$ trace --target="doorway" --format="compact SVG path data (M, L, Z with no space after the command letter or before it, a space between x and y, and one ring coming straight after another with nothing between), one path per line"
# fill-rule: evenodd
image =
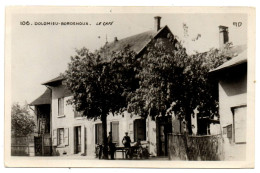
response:
M156 151L158 151L157 155L160 156L168 156L168 134L172 133L172 127L171 118L169 117L161 117L157 119L157 136L158 146L157 144L158 150Z
M75 154L82 152L81 151L81 126L78 126L74 128L74 139L75 143L74 148Z

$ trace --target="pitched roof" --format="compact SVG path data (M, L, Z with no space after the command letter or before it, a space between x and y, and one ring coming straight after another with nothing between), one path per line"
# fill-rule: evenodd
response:
M246 63L247 61L247 51L244 51L238 55L230 60L226 62L218 67L210 71L210 72L214 72L229 68L235 66L240 65L238 64Z
M51 85L49 86L54 85L57 83L62 81L63 79L64 81L64 77L61 75L57 77L55 77L55 78L41 84L44 85Z
M108 43L104 46L105 49L109 51L109 53L114 52L112 51L116 52L122 50L124 47L129 46L130 46L130 49L136 53L139 53L143 47L145 47L154 36L157 32L153 31L155 30L151 30L139 34L124 38L120 40L115 41Z
M151 30L138 34L121 39L116 41L110 42L105 45L104 46L102 50L100 50L101 55L104 56L105 52L108 56L109 55L113 52L117 52L123 49L127 46L130 46L130 49L136 53L138 54L146 47L149 42L165 29L167 29L170 31L167 25L157 31L153 30ZM64 77L60 75L60 76L57 77L46 82L42 83L42 85L48 85L50 86L55 85L64 80Z
M102 56L104 56L105 52L108 56L109 55L113 52L117 52L121 50L127 46L129 46L131 50L138 54L145 48L150 41L154 38L162 31L167 28L170 31L167 25L157 31L153 30L151 30L141 33L131 36L122 39L116 40L115 40L104 45L102 49L103 50L100 50Z
M232 57L237 56L247 50L247 45L235 45L237 46L233 46L225 52L226 56Z
M33 106L48 104L51 104L51 90L47 88L44 93L28 105Z

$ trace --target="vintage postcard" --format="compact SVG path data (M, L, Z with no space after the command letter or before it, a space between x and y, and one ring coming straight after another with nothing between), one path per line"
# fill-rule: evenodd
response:
M254 112L255 50L255 9L248 7L35 7L6 7L5 54L5 167L124 167L147 168L253 168L255 153L254 138L255 116Z

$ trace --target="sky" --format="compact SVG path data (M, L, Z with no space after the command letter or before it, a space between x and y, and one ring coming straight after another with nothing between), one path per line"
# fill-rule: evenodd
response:
M56 77L61 73L65 71L69 62L71 56L75 55L75 49L79 49L85 47L92 51L101 47L105 43L106 39L110 42L116 37L120 39L149 30L154 29L154 16L161 16L161 26L167 25L170 29L180 40L185 41L184 45L189 53L196 51L203 52L213 48L219 48L219 37L218 26L223 25L229 27L229 41L236 45L247 44L247 16L243 14L164 14L110 14L71 14L13 14L11 25L11 83L12 102L27 103L31 102L43 93L46 88L42 83ZM76 25L65 26L57 25L59 26L34 25L37 22L87 22L92 25L74 26ZM183 22L188 26L189 37L184 37ZM19 25L23 21L29 21L31 25ZM201 33L201 37L196 41L190 41ZM233 24L235 22L242 22L242 26L238 27ZM112 25L103 26L103 22L112 22ZM102 25L97 25L100 21Z

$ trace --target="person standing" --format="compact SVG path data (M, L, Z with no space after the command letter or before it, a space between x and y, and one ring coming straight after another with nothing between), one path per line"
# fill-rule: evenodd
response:
M131 146L130 142L131 144L131 140L129 136L128 137L128 132L125 132L125 136L123 137L122 142L124 146L126 149L126 158L132 158Z
M114 159L115 146L112 140L112 132L109 132L108 140L108 144L111 158L111 160L115 160Z
M130 142L131 144L131 140L129 136L128 137L128 132L125 132L125 136L123 137L122 142L125 148L126 147L131 147Z

